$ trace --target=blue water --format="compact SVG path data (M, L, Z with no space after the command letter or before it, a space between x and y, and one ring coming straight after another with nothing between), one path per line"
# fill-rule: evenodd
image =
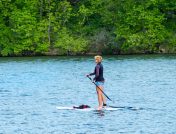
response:
M135 110L123 109L115 111L104 111L100 112L96 111L91 111L87 112L79 111L57 110L56 106L70 106L83 104L87 104L93 107L97 107L97 98L94 85L84 75L94 70L94 64L92 57L52 57L0 58L0 134L175 134L176 132L176 55L168 55L164 56L160 55L147 55L145 56L113 56L105 57L103 62L105 70L105 77L106 81L105 86L105 91L114 101L114 103L108 101L108 105L121 106L129 106L143 109Z

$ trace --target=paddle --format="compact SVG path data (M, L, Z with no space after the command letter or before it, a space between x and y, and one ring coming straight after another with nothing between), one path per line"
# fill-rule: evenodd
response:
M96 83L90 78L92 77L87 76L96 87L107 97L107 100L108 98L111 102L112 101L105 93L102 89L98 87Z

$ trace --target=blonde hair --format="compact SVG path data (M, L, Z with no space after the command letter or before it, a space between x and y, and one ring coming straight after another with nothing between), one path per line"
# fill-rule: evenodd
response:
M93 58L96 60L98 59L99 62L102 62L103 59L102 56L98 55Z

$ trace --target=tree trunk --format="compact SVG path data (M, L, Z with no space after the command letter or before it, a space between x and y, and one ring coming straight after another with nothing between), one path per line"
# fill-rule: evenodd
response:
M40 18L42 21L43 11L43 0L40 0Z
M48 20L49 18L48 22L49 20L48 25L48 41L50 47L51 44L51 33L50 35L51 30L51 26L50 13L50 0L48 0L48 12L49 16Z

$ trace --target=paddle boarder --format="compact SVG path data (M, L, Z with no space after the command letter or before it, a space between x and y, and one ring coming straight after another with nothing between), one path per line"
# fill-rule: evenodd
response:
M106 106L106 102L105 97L104 98L102 91L101 93L100 88L103 92L104 87L104 83L105 81L103 75L103 69L102 60L102 56L97 55L97 56L94 57L96 65L93 73L88 74L87 76L90 76L95 75L94 79L93 79L96 85L96 89L97 93L99 106L98 105L98 110L101 110L103 106L104 107Z

